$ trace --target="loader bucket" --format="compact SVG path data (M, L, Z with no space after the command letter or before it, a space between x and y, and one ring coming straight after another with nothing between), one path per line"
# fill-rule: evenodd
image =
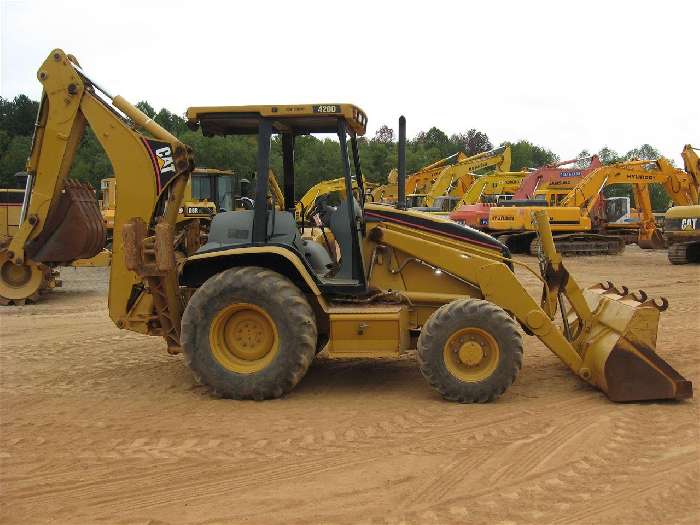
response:
M686 399L692 397L692 383L684 378L655 352L660 313L668 308L668 301L662 297L660 304L649 298L645 292L632 293L625 287L618 288L611 283L601 283L582 292L594 317L589 333L577 333L576 346L582 350L583 364L579 375L604 391L611 400L620 402L667 399ZM574 331L580 328L576 315L569 311L568 317Z
M27 243L25 250L28 256L34 261L46 263L65 263L80 259L88 259L100 253L106 243L106 230L93 189L88 184L72 180L66 180L59 198L47 215L46 223L39 235Z

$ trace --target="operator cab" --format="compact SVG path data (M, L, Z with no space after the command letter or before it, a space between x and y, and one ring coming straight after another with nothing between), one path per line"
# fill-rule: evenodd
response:
M362 110L351 104L319 104L310 105L192 107L187 110L188 125L192 130L201 129L203 136L248 135L257 137L256 175L252 192L252 209L228 212L217 215L212 222L207 243L197 253L207 253L237 248L261 246L276 246L293 252L314 278L323 293L356 295L366 293L367 287L361 250L362 208L365 198L357 138L365 133L367 118ZM327 245L327 251L318 243L304 239L295 218L294 186L295 182L295 137L312 134L336 134L345 185L344 196L336 208L327 207L322 210L323 225L331 231L340 251L339 259L333 246ZM274 133L280 137L282 149L282 198L268 199L271 140ZM358 191L353 194L353 179L357 181Z
M206 168L198 168L191 173L191 179L192 199L196 201L208 201L216 204L216 209L221 212L225 211L229 211L234 209L236 199L241 197L241 179L234 172L222 170Z

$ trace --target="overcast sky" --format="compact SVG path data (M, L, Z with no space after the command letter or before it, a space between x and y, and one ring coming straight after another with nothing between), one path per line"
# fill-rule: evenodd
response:
M680 164L680 151L687 142L700 147L699 56L700 1L503 1L468 2L294 1L221 2L209 1L64 1L0 0L1 36L0 92L4 98L24 93L37 100L41 93L35 71L55 46L76 56L87 73L110 90L134 102L144 100L182 115L189 105L276 104L306 102L352 102L363 108L369 116L369 136L383 123L396 129L399 115L407 115L409 136L435 125L449 134L475 128L487 132L493 143L524 138L553 150L563 158L571 158L584 148L594 151L605 145L622 152L648 142Z

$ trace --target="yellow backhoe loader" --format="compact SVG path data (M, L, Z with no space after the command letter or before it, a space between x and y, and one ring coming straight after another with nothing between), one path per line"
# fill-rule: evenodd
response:
M178 225L186 225L189 221L199 220L210 222L214 215L220 211L232 210L245 207L240 201L248 195L242 194L241 186L247 184L246 180L239 177L233 171L208 168L197 168L193 171L185 190L184 201L178 212ZM108 244L111 244L113 233L117 191L116 178L110 177L101 180L101 189L102 197L99 201L100 209L107 230Z
M181 265L176 265L173 242L177 216L194 162L192 150L121 97L111 95L87 76L73 57L56 48L38 70L43 92L28 170L33 190L18 231L2 252L1 278L11 277L10 286L28 291L41 265L49 265L99 249L105 237L97 205L76 200L66 175L86 124L90 126L111 160L118 183L113 262L110 271L109 314L118 327L164 338L169 352L182 352L196 378L224 397L247 399L276 398L291 390L304 376L317 351L325 350L330 357L395 357L416 345L421 373L444 398L461 402L484 402L496 399L512 384L521 366L523 349L518 326L537 337L579 377L605 392L612 401L691 398L692 386L654 351L659 314L668 305L608 284L581 290L555 250L545 212L535 215L542 242L541 272L534 272L543 285L541 303L532 298L517 279L508 249L490 236L429 214L365 202L357 138L365 133L367 117L357 106L346 104L316 104L194 107L187 110L188 125L207 136L241 134L257 136L257 174L253 209L220 213L213 219L207 243ZM347 196L325 220L340 249L341 258L335 265L320 244L302 241L293 213L295 137L312 133L336 134ZM278 211L267 199L271 135L281 134L285 207ZM399 122L399 201L404 200L406 126L403 117ZM84 233L79 244L62 245L62 250L49 250L56 239L76 230ZM50 220L56 209L67 209L68 221ZM358 180L359 200L353 198L352 179Z
M698 187L684 170L673 167L666 159L662 158L655 161L643 160L629 161L597 168L587 175L554 206L547 206L547 201L543 199L543 206L527 204L523 206L490 207L487 231L504 236L503 240L511 250L518 252L529 252L534 255L540 251L540 243L536 233L537 228L533 212L546 209L553 230L556 234L554 238L558 250L563 253L590 254L619 254L625 247L625 233L632 232L637 243L644 248L663 247L663 241L658 230L649 195L649 185L656 183L663 186L673 201L679 205L686 205L697 201ZM604 187L615 184L630 184L639 210L639 221L626 223L610 220L611 213L617 217L619 213L607 210L601 196Z
M663 228L664 238L668 246L668 259L673 264L700 263L700 202L696 201L688 205L671 207L666 213ZM697 152L698 150L690 145L685 145L682 154L685 169L696 188L700 188L700 159Z

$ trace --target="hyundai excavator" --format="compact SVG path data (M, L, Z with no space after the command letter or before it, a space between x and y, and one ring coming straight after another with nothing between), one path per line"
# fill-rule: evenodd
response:
M66 177L85 126L90 125L111 162L118 185L113 256L108 293L109 316L119 328L163 338L170 353L182 352L196 379L224 398L261 399L281 397L301 380L318 350L332 357L394 357L416 346L420 370L426 379L445 399L461 402L495 401L512 383L521 368L523 349L519 327L537 337L580 378L606 393L612 401L692 398L692 385L655 352L658 318L668 304L608 283L582 290L556 253L545 211L534 214L543 247L540 271L529 268L543 285L540 302L529 295L514 273L517 263L503 244L483 233L425 213L366 202L357 139L365 133L367 116L352 104L316 104L194 107L187 110L187 124L207 136L250 135L258 142L254 208L217 214L213 219L207 243L178 266L173 245L177 216L194 163L192 150L120 96L114 96L84 73L76 58L56 48L37 71L43 90L27 169L30 188L18 233L1 250L3 291L29 292L41 281L42 268L91 253L105 243L104 229L96 202L81 200L82 189ZM345 199L324 221L340 248L341 258L335 262L320 244L303 241L293 214L295 138L306 134L335 134L345 183ZM278 210L267 199L271 136L281 134L285 206ZM399 203L405 195L406 120L399 119ZM353 199L352 179L357 180L360 199Z
M663 228L663 234L668 246L668 260L672 264L700 263L700 202L696 201L686 205L672 207L666 212ZM681 154L685 169L696 187L700 188L700 158L697 153L698 149L688 144L684 148Z
M603 165L597 156L593 155L589 158L582 158L564 161L542 167L530 172L523 180L510 199L506 202L461 202L450 215L450 219L456 222L480 229L488 229L489 209L495 205L504 206L513 206L536 205L541 203L530 201L537 200L544 200L547 204L556 205L584 177L594 169ZM587 167L580 167L580 163L588 161ZM465 199L471 198L465 195ZM577 166L572 166L575 162Z

